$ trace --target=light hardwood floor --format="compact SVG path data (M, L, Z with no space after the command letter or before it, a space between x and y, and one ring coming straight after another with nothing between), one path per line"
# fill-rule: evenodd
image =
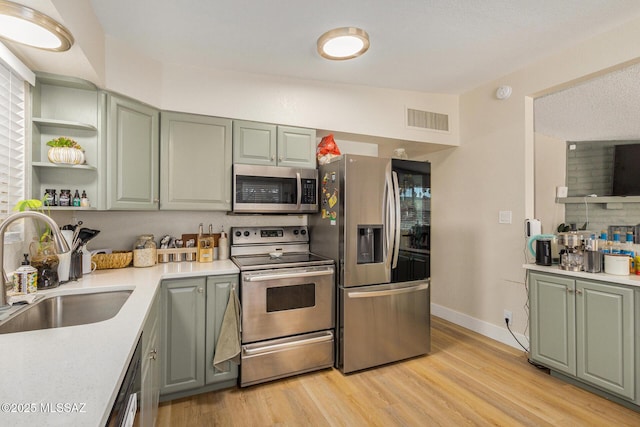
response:
M160 404L158 426L407 426L613 426L640 426L640 414L610 401L556 379L529 364L523 352L492 340L433 316L432 321L432 351L429 355L345 376L334 368L242 389L237 388L208 393Z

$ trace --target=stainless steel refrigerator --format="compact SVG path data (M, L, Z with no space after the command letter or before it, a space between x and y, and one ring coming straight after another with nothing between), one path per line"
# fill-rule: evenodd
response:
M355 371L429 353L431 340L430 329L430 163L352 155L344 155L319 168L320 192L320 213L309 217L311 252L335 259L337 267L337 327L336 366L344 373Z

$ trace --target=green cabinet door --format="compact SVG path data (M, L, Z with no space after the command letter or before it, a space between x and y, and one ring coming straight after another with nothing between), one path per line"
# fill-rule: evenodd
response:
M251 164L271 166L276 166L277 142L276 125L256 122L233 120L233 163Z
M278 126L277 131L278 158L276 163L281 166L316 169L316 131L311 129L283 126Z
M149 312L143 328L142 342L141 379L140 418L140 426L145 427L153 427L157 418L160 389L160 367L159 362L161 357L161 353L159 347L160 342L159 338L160 322L159 317L160 293L158 293Z
M198 115L168 112L161 113L160 171L160 209L171 210L210 210L227 211L231 210L232 127L232 121L228 119Z
M577 376L606 390L631 399L635 398L635 343L634 318L634 294L633 289L606 284L577 280L576 285L577 345L578 348Z
M190 278L166 280L162 284L162 352L161 356L162 374L161 394L167 394L204 386L204 360L205 306L206 278Z
M574 300L575 280L567 278L530 272L529 278L531 335L531 359L555 370L572 375L576 375L575 304Z
M158 134L159 130L159 111L153 108L133 100L107 93L107 187L106 191L107 209L138 210L153 210L158 208L159 146Z
M215 350L220 334L222 323L229 299L230 295L230 291L233 287L238 292L238 275L226 275L224 276L212 276L207 278L207 288L206 292L207 300L207 320L205 341L206 353L205 359L206 373L205 384L211 384L234 379L238 377L238 365L231 362L226 362L227 368L227 372L217 372L213 367L213 359L215 354Z
M284 126L277 126L272 124L235 120L233 124L233 163L251 164L271 166L278 166L316 169L316 131L312 129Z

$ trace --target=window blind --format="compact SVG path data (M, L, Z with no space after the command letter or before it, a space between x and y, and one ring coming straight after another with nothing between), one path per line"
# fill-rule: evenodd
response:
M25 154L26 150L25 143L25 105L26 87L24 79L20 77L2 61L0 61L0 221L12 213L12 209L16 202L25 198ZM7 233L8 241L19 237L12 233Z

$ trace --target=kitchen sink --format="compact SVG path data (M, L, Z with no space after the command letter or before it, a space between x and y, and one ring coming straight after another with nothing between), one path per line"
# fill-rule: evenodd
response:
M107 320L115 316L131 294L132 290L63 295L47 297L32 305L27 307L0 323L0 334L30 331L35 330L89 324Z

